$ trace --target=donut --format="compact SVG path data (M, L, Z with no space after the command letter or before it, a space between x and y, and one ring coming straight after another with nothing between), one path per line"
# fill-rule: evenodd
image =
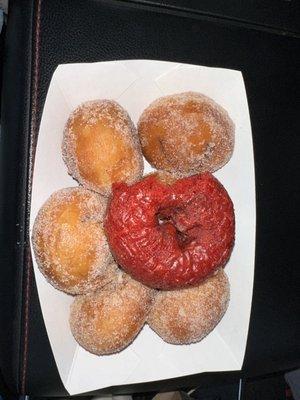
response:
M103 221L107 200L103 197L81 187L74 187L60 190L52 194L40 210L35 220L33 229L32 240L35 257L40 270L50 283L58 289L71 294L80 294L93 291L111 281L116 273L116 268L111 265L112 258L103 229Z
M165 341L172 344L189 344L201 341L206 335L212 331L221 319L226 311L229 303L230 291L228 278L221 268L216 274L208 278L197 286L180 290L166 291L159 291L155 299L147 320L148 325Z
M104 287L98 291L93 293L81 296L77 296L71 307L70 318L70 325L72 333L76 341L84 348L88 351L94 354L101 355L116 353L128 346L134 339L143 327L154 298L155 291L142 285L125 275L120 275L120 279L114 281Z
M151 287L159 289L177 289L195 285L214 272L217 268L224 267L230 256L234 242L235 226L233 204L227 192L220 182L209 173L203 173L179 179L174 182L165 183L160 180L158 175L149 175L142 180L132 185L121 183L113 186L113 195L108 205L107 212L104 223L105 230L112 253L118 264L135 279Z
M117 102L110 100L96 100L84 103L72 112L67 122L64 132L62 147L62 153L64 161L68 169L69 174L85 187L106 196L110 195L112 182L122 182L133 183L142 176L143 168L143 162L141 150L136 130L128 114Z
M143 154L150 164L156 168L174 173L178 176L187 176L203 172L214 172L227 163L232 156L234 144L234 125L227 112L219 105L210 98L199 93L193 92L187 92L159 98L143 111L138 123L138 132L142 147Z

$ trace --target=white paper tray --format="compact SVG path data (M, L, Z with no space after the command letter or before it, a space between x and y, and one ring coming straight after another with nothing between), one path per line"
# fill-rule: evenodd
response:
M71 334L68 322L70 305L73 298L56 290L47 283L33 260L38 292L47 331L60 376L68 392L73 395L115 385L138 383L171 378L203 372L237 370L241 368L245 350L250 313L254 267L255 243L255 186L252 136L246 95L242 74L238 71L147 60L129 60L83 64L68 64L58 66L52 78L46 100L40 127L34 170L30 225L31 229L38 210L47 198L57 189L78 185L68 174L61 156L61 146L63 129L70 112L85 100L108 98L115 99L127 110L135 123L146 106L160 96L189 90L198 91L212 98L228 111L236 126L235 150L232 158L228 164L215 174L229 192L235 206L236 224L236 238L234 250L226 269L231 285L231 301L227 312L217 328L200 343L184 346L166 344L146 326L132 344L119 354L101 357L93 355L78 346ZM149 164L145 163L145 173L151 170Z

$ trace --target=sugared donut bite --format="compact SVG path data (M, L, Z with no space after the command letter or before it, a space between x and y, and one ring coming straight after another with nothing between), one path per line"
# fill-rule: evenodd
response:
M114 101L108 100L97 100L84 103L73 112L70 117L65 128L62 148L63 158L68 168L70 174L81 184L104 195L110 195L112 182L123 182L132 183L142 176L143 168L143 164L140 146L135 127L126 111L120 105Z
M110 264L112 260L110 252L104 232L102 223L106 205L106 198L82 188L76 187L58 190L46 202L40 210L34 224L32 241L37 262L41 271L53 286L68 293L75 294L87 293L97 289L113 279L116 271Z
M170 289L181 288L197 284L214 272L218 268L224 266L229 259L234 240L234 214L233 205L229 196L223 186L209 172L177 180L173 183L164 183L160 180L158 175L151 175L132 185L120 184L115 185L113 189L113 196L109 204L105 221L105 229L110 247L117 262L133 277L148 286L163 289Z
M210 332L213 330L223 316L228 306L230 294L230 288L228 279L222 268L213 275L209 277L197 286L180 290L164 291L159 291L155 299L154 304L148 317L147 321L151 328L165 341L174 344L188 344L200 341Z
M142 114L138 123L138 132L142 146L143 154L153 167L174 173L178 176L185 176L208 171L212 172L220 168L229 161L233 151L234 143L234 125L228 114L222 107L206 96L194 91L162 97L153 102Z
M126 275L107 285L98 292L87 295L77 297L71 307L70 322L71 329L75 338L80 345L90 352L98 355L115 353L120 351L130 344L137 335L143 326L153 301L155 291L142 285Z

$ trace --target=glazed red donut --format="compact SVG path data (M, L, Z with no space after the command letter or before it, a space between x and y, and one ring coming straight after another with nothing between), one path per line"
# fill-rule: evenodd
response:
M233 246L235 226L233 204L227 192L220 182L209 173L203 173L180 179L176 181L162 181L158 175L149 175L142 180L132 185L118 183L113 186L113 194L108 207L104 225L110 247L116 260L127 273L144 284L154 288L163 289L170 289L181 288L197 284L214 272L218 268L224 266L228 260Z

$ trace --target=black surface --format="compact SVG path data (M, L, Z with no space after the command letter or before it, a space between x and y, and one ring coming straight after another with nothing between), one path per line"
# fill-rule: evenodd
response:
M29 133L28 126L29 122L31 73L31 8L29 2L28 7L22 7L20 2L16 3L11 9L9 21L10 26L6 33L5 48L3 63L3 80L0 146L0 264L1 271L0 278L0 367L6 384L15 392L19 392L20 354L22 291L23 265L23 252L25 244L24 225L26 209L27 175L26 169L28 156L27 148Z
M251 400L255 399L260 400L276 400L274 399L286 400L288 399L287 392L288 387L284 379L283 374L276 374L269 376L265 376L258 379L251 379L243 384L241 388L241 400ZM290 400L294 400L291 397Z
M257 25L259 29L265 29L276 30L282 33L300 33L300 2L296 0L252 0L248 1L236 0L227 0L225 1L215 0L142 0L143 3L176 10L180 10L184 9L188 11L218 18L242 22L245 24ZM137 3L142 3L138 0L130 0Z
M11 392L7 386L3 376L0 370L0 396L1 396L3 400L12 400L14 399L14 395Z
M0 94L2 91L2 74L3 67L4 47L4 41L5 31L5 27L3 24L2 30L0 34ZM0 396L1 394L3 395L8 393L8 389L6 386L6 384L0 369ZM1 95L0 97L0 118L1 116ZM0 126L0 136L1 134L1 124Z
M237 383L219 386L217 385L213 385L206 388L201 387L192 392L189 396L182 396L182 400L189 400L193 399L198 400L230 400L239 399L239 382L235 382Z
M37 120L39 121L51 76L58 64L66 62L87 62L118 59L143 58L167 60L238 69L243 72L248 98L253 131L257 200L257 232L254 295L247 349L242 373L247 376L295 367L300 364L300 331L299 270L297 266L299 258L299 144L298 124L299 104L299 39L286 35L273 34L246 26L242 27L227 21L211 20L198 15L165 10L162 14L157 7L144 7L112 1L74 0L46 1L41 2L41 33L39 50L38 99ZM29 206L25 201L29 192L27 170L29 155L33 155L36 136L35 128L29 144L30 120L35 121L32 92L34 77L30 72L35 61L36 33L30 47L30 26L36 30L36 22L31 19L30 1L13 0L8 32L5 70L7 81L4 88L3 133L1 140L1 201L2 211L0 224L2 249L0 262L2 270L1 300L6 306L0 308L1 328L6 320L8 325L1 334L1 358L10 366L5 372L7 382L20 392L19 378L25 375L25 392L34 395L63 395L46 334L31 270L26 269L24 259L28 237L23 236L28 228ZM209 374L156 384L147 384L106 389L106 393L124 393L191 386L204 379L220 379L220 375ZM26 311L22 289L27 281L28 271L31 271L29 311L29 343L24 342L24 322ZM24 351L28 348L27 362L24 364ZM27 96L31 87L31 99Z
M4 49L4 40L6 28L4 24L3 23L2 29L0 32L0 94L2 91L2 81L3 67ZM0 117L1 115L1 95L0 97Z

